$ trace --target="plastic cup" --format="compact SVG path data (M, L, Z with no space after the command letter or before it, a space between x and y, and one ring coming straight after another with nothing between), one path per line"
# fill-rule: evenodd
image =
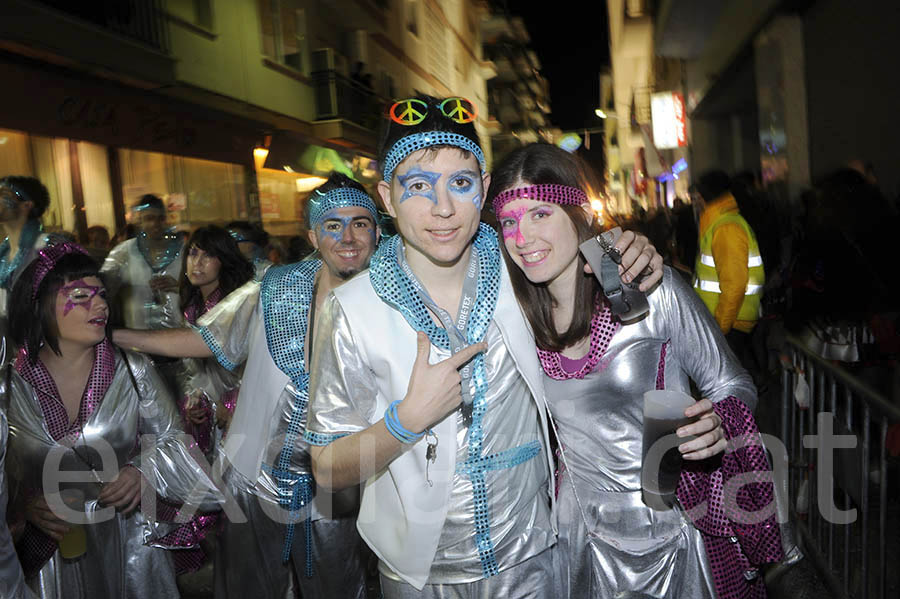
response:
M70 523L70 528L67 533L63 536L58 545L61 556L66 559L75 559L85 554L87 547L86 531L83 524ZM60 491L60 497L64 504L70 509L75 511L84 512L85 500L85 495L83 491L79 489L68 489Z
M668 390L653 390L644 393L643 420L642 474L642 499L647 506L657 510L669 510L673 504L683 461L677 446L691 439L688 437L679 437L674 433L680 427L695 420L684 416L684 410L695 403L694 398L680 391Z

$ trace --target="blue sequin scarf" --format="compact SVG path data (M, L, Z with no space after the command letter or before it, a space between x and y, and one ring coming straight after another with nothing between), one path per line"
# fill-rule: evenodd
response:
M297 517L302 509L310 503L315 495L312 478L308 473L295 472L291 468L296 439L302 436L308 401L309 374L305 364L306 338L316 276L322 265L321 260L306 260L295 264L270 267L261 283L261 301L268 349L276 366L290 378L294 389L292 410L281 450L275 464L262 466L278 483L279 504L292 515L287 527L282 557L285 562L289 560ZM308 516L305 521L306 563L305 576L313 576L311 522Z
M448 335L444 328L435 324L428 309L420 298L412 282L407 278L399 264L397 257L402 248L400 236L396 235L382 241L370 263L370 281L377 295L385 302L400 312L414 330L424 332L429 338L432 344L446 351L451 351ZM500 252L496 234L492 228L482 222L473 244L478 251L479 271L475 305L467 326L466 335L468 343L477 343L483 340L492 319L497 300L500 282Z
M11 256L11 249L8 237L0 244L0 287L7 288L11 288L11 280L14 273L22 264L26 256L34 245L41 231L41 224L39 220L31 219L25 223L21 232L18 246L15 256Z

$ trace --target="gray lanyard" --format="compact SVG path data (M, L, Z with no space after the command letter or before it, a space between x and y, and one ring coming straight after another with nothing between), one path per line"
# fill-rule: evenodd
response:
M451 354L456 354L468 345L466 334L467 325L476 300L479 267L476 247L472 247L472 251L467 269L455 324L448 312L438 306L430 297L410 268L405 258L404 251L397 252L398 262L418 294L423 303L441 322L447 334L451 349ZM471 423L472 415L472 398L469 386L472 373L471 362L460 369L462 402L461 409L464 424L468 427Z

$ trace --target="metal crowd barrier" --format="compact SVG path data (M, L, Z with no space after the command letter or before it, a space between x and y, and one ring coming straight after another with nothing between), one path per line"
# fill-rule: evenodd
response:
M889 565L892 577L897 575L896 554L887 555L887 544L900 539L900 517L895 513L889 514L889 499L900 503L900 497L888 497L889 469L892 484L897 485L900 472L896 460L888 461L886 439L891 425L900 422L900 408L861 380L806 349L798 338L788 335L782 379L781 438L787 450L790 468L788 479L792 521L801 535L806 554L812 558L835 593L842 597L861 599L888 597L887 581ZM844 435L843 445L856 445L833 450L832 474L820 454L822 439L830 426L834 435ZM803 398L802 382L800 393L795 393L800 376L808 387L808 408L798 406L797 395ZM841 523L842 518L851 519L847 513L839 514L836 510L857 510L850 523ZM820 499L828 502L827 485L831 486L832 504L820 505ZM877 518L877 530L871 518ZM818 497L821 486L824 497Z

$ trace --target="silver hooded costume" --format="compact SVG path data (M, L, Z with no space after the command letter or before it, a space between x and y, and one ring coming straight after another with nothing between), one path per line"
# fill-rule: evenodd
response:
M179 235L170 240L170 247L154 269L142 252L137 238L127 240L114 247L107 256L102 266L101 270L112 297L120 303L125 326L132 329L149 329L176 328L182 326L182 315L178 290L154 292L148 284L153 276L168 276L178 281L181 274L182 262L181 252L184 241Z
M92 599L100 597L163 599L178 596L170 553L144 544L167 525L153 521L137 510L126 515L98 505L99 475L106 481L128 464L137 468L156 493L143 493L145 511L149 511L148 499L156 495L177 503L192 497L202 510L218 509L223 497L189 452L180 429L175 405L146 356L128 353L128 364L117 350L105 376L110 380L107 389L80 428L75 442L56 442L52 436L35 388L10 366L4 372L2 402L9 419L10 433L7 462L12 500L18 514L22 514L26 500L52 491L44 488L45 468L52 468L57 458L59 472L78 477L76 482L62 477L58 489L80 489L85 495L84 513L87 550L81 557L64 561L52 540L28 522L19 550L27 573L29 555L33 557L30 569L38 569L26 582L42 599Z
M558 380L545 375L545 389L565 457L559 488L558 509L559 544L557 554L560 578L565 586L560 597L616 597L695 598L714 597L713 580L701 535L678 508L658 512L644 505L641 496L643 393L661 386L690 394L689 377L695 381L703 397L716 402L732 395L753 408L757 396L751 380L733 356L707 309L687 284L667 267L662 282L648 296L651 312L640 321L621 326L611 338L596 367L582 379Z
M8 428L5 412L0 411L0 514L5 515L0 521L0 597L14 599L20 599L33 596L29 592L26 596L26 587L22 570L12 540L5 516L8 498L8 490L4 464L7 444Z
M228 492L235 498L242 520L228 516L218 540L215 568L216 597L293 597L295 579L303 596L342 599L362 599L366 596L365 579L366 555L355 525L358 489L333 495L316 488L312 478L308 447L302 436L306 418L306 334L315 277L322 263L312 260L269 269L262 283L252 280L226 297L199 320L201 334L221 365L232 370L245 362L243 378L232 422L215 466L223 472Z

